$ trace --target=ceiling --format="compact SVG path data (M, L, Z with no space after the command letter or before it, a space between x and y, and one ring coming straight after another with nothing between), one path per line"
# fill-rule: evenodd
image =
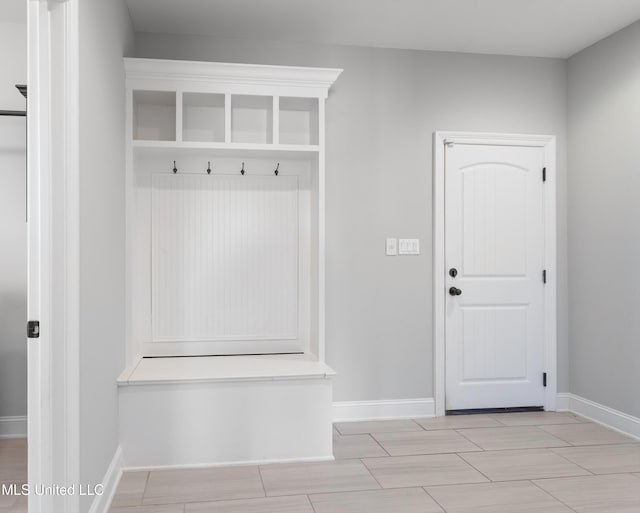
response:
M565 58L640 19L640 0L178 0L127 0L135 30L141 32L205 35L228 37L410 49Z

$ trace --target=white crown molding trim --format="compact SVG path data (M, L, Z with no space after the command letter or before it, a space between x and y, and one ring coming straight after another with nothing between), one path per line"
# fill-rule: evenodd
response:
M5 416L0 418L0 439L13 438L25 438L27 435L27 416Z
M125 68L128 80L156 80L199 81L218 84L268 85L287 86L299 88L311 88L327 90L341 73L343 69L244 64L160 59L124 58Z
M640 418L633 416L571 393L560 393L557 400L558 410L570 411L581 416L635 439L640 440Z
M415 399L389 400L333 402L333 422L339 422L362 421L419 418L427 418L435 416L435 406L433 398L419 398Z
M103 494L95 496L88 513L108 513L119 482L122 474L122 469L124 465L122 450L120 446L118 446L102 481L103 489Z

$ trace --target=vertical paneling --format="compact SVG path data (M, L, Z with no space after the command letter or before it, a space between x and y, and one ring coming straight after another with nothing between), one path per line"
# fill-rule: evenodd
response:
M152 326L154 341L198 341L272 339L294 339L298 337L298 274L299 250L298 179L290 176L224 176L155 174L152 178Z

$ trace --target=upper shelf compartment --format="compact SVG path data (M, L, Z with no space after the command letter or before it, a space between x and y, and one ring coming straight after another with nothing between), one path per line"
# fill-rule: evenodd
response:
M182 124L182 135L183 141L194 142L225 142L225 94L192 93L186 92L182 95L183 101Z
M256 143L269 144L273 143L273 98L269 96L239 95L231 95L231 143Z
M319 141L319 123L318 110L319 102L318 98L279 97L279 143L284 144L309 145L317 145Z
M176 92L135 90L133 93L133 138L137 140L170 141L176 141Z
M127 58L125 64L129 97L129 118L132 124L131 137L133 148L150 150L172 147L187 150L243 151L247 150L288 152L307 152L322 151L324 124L324 103L330 87L342 71L334 69L290 67Z

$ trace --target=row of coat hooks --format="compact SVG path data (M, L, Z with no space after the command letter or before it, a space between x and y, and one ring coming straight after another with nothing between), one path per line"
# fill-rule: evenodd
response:
M172 170L173 174L177 174L178 172L176 161L174 159L173 163L173 167ZM212 162L208 161L208 165L206 171L207 174L211 174L212 170L211 167L211 163ZM245 163L243 162L240 170L240 174L243 175L245 174ZM274 171L274 175L277 176L279 175L279 164L278 162Z

